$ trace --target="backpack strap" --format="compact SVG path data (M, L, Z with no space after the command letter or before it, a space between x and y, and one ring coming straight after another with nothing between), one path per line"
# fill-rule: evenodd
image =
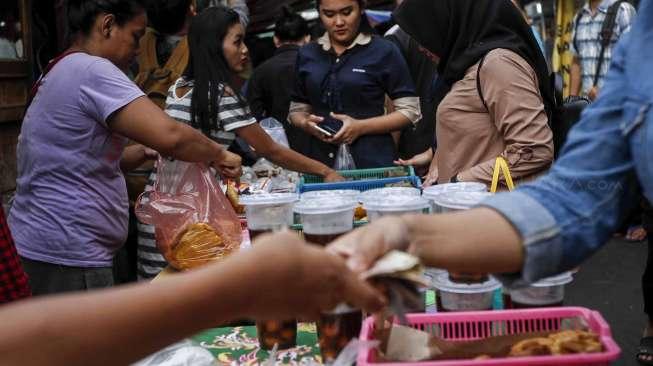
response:
M485 60L486 54L480 60L478 64L476 76L476 84L477 92L479 96L482 103L487 111L489 112L489 109L484 98L483 92L482 92L480 76L480 72Z
M602 27L600 35L601 41L601 49L593 81L593 86L597 86L601 70L603 65L605 61L605 52L607 48L611 43L614 32L614 27L616 23L617 16L621 5L625 0L619 0L609 7L605 18L602 24Z

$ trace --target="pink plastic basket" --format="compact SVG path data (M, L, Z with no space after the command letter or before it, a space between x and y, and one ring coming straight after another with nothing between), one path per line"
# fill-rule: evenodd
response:
M557 356L498 358L487 360L452 360L406 363L376 363L376 350L371 349L359 352L357 363L360 366L378 364L389 366L409 365L414 366L457 366L542 365L608 365L620 355L620 349L611 336L610 327L598 312L578 307L560 307L517 310L423 314L407 314L408 323L413 327L430 333L441 338L456 341L473 340L496 336L541 331L553 331L586 327L599 335L604 347L604 352L600 353ZM363 324L360 340L371 340L374 328L373 318L367 318Z

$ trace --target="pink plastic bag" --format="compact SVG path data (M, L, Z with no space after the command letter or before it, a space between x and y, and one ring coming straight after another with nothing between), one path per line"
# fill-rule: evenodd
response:
M184 270L196 267L221 258L240 247L241 239L241 224L232 207L209 168L204 164L164 159L160 158L157 165L157 176L153 191L143 193L136 202L135 214L141 222L155 226L155 234L157 246L169 263L177 269Z

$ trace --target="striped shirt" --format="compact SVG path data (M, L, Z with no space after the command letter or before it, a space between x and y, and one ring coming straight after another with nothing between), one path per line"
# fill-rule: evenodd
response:
M581 68L582 78L581 94L585 95L592 89L598 65L598 62L601 50L601 30L608 11L609 7L619 0L603 0L597 9L596 15L592 16L592 12L588 3L582 8L574 19L571 48L571 52L579 59ZM629 31L636 14L635 8L627 2L623 2L618 10L611 42L605 51L603 64L599 73L598 84L599 89L602 86L604 77L608 71L614 46L621 36Z
M257 123L256 119L252 117L249 107L238 100L235 96L225 94L219 99L218 112L218 121L210 129L208 137L227 148L235 139L237 129ZM139 279L149 279L155 276L168 265L156 246L154 226L138 222L137 226L138 230L138 273ZM191 117L190 108L193 89L189 90L185 95L178 97L176 93L177 88L193 87L192 81L187 81L179 78L169 90L166 102L166 113L179 122L190 124ZM156 165L148 179L145 192L151 191L156 180ZM220 95L224 89L221 85ZM147 202L144 195L143 200Z

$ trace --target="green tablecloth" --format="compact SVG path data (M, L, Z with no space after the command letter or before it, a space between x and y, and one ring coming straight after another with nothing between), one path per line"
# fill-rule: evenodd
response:
M247 326L243 327L223 328L211 329L192 338L202 346L213 354L217 359L217 365L240 365L255 366L268 359L268 352L260 349L257 338L255 326ZM298 328L296 348L277 351L277 364L290 365L299 365L308 364L312 361L322 363L317 342L316 329L314 323L299 323Z
M218 328L209 330L191 338L210 352L217 358L217 365L240 365L255 366L268 359L268 352L259 348L255 326L245 326L241 327ZM302 365L311 364L311 361L321 363L321 358L317 341L316 329L314 323L300 323L298 327L297 340L297 347L286 350L282 350L277 353L277 365ZM432 308L435 304L435 297L433 291L428 291L426 297L426 308Z

